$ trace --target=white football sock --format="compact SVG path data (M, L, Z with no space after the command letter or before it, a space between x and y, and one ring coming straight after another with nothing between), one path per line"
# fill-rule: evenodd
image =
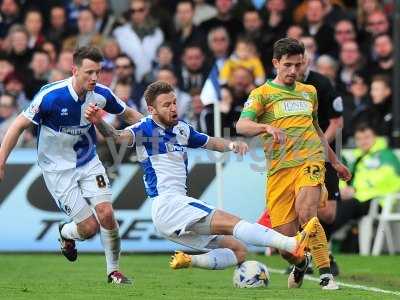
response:
M118 226L114 229L110 230L100 227L100 236L101 240L105 253L107 268L107 275L114 271L119 271L120 246L120 239Z
M254 223L250 223L244 220L240 220L235 226L233 230L233 236L238 239L248 244L256 246L265 246L272 247L290 252L294 251L297 245L296 239L293 237L288 237L272 229L266 227L259 224Z
M219 249L214 249L207 253L198 255L192 255L192 266L195 267L206 269L218 270L226 268L237 264L238 262L236 257L234 253L231 249L225 248L217 248Z
M65 224L62 228L61 232L61 236L66 239L82 241L85 238L82 238L78 232L77 225L75 222L71 221L71 222Z

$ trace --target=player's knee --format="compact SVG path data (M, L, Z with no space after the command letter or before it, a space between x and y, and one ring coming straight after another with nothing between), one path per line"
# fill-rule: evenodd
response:
M101 207L100 209L96 209L97 215L100 223L102 227L109 229L111 229L115 227L115 224L114 213L111 205L106 205L108 206Z
M325 211L318 212L318 218L322 221L327 224L332 224L335 220L336 215L335 211L329 210L323 210Z

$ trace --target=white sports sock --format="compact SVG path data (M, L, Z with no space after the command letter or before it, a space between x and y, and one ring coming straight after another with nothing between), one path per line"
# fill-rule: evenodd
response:
M85 238L82 238L78 232L77 225L75 222L71 221L71 222L65 224L62 228L61 232L61 236L66 239L82 241Z
M267 246L272 247L290 252L292 252L295 250L297 243L294 237L288 237L277 232L277 231L255 223L253 224L241 219L235 226L233 230L233 236L238 239L248 244L256 246Z
M217 248L219 249L214 249L207 253L199 255L192 255L192 266L195 267L206 269L218 270L226 268L237 264L238 262L236 257L234 253L231 249L225 248Z
M114 271L119 271L120 246L120 239L118 226L114 229L110 230L100 227L100 236L101 240L105 253L107 268L107 275Z

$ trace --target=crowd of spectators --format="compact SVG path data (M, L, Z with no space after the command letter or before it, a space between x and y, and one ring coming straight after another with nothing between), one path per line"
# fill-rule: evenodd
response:
M145 114L147 109L142 95L146 86L157 79L169 82L176 91L179 116L204 132L213 133L213 102L218 98L222 117L222 127L228 128L230 134L235 135L234 125L251 89L263 83L266 79L275 76L271 61L273 43L280 38L287 36L301 40L305 45L310 61L310 68L327 76L343 99L344 109L343 140L350 146L356 123L369 121L379 134L391 138L392 124L392 84L394 61L391 21L394 11L394 1L362 0L355 1L335 0L306 0L302 1L272 0L218 0L212 1L196 0L168 1L124 0L114 1L127 10L119 14L112 10L112 3L106 0L86 0L34 1L2 0L0 6L0 139L15 116L31 101L42 85L67 78L71 75L72 53L77 46L91 45L101 48L105 56L100 82L111 87L123 101ZM35 132L25 134L18 145L32 145ZM109 120L119 127L126 126L117 118Z

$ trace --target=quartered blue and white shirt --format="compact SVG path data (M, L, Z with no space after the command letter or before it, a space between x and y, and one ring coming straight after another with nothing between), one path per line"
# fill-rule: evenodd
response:
M179 121L173 128L166 128L155 122L150 116L143 119L138 123L127 128L133 134L138 158L144 170L144 180L146 191L149 197L155 197L159 195L169 193L186 195L186 181L188 172L187 168L188 164L187 153L187 148L197 148L205 146L209 139L208 135L196 131L187 122Z
M124 112L126 108L125 104L122 100L118 99L108 87L97 83L94 90L86 93L84 100L80 100L72 86L72 77L64 80L48 84L42 87L29 106L23 113L26 117L39 126L38 139L38 165L45 171L52 172L66 170L79 167L87 163L96 157L96 134L94 125L85 118L84 113L90 102L94 103L107 112L114 114L120 114Z

